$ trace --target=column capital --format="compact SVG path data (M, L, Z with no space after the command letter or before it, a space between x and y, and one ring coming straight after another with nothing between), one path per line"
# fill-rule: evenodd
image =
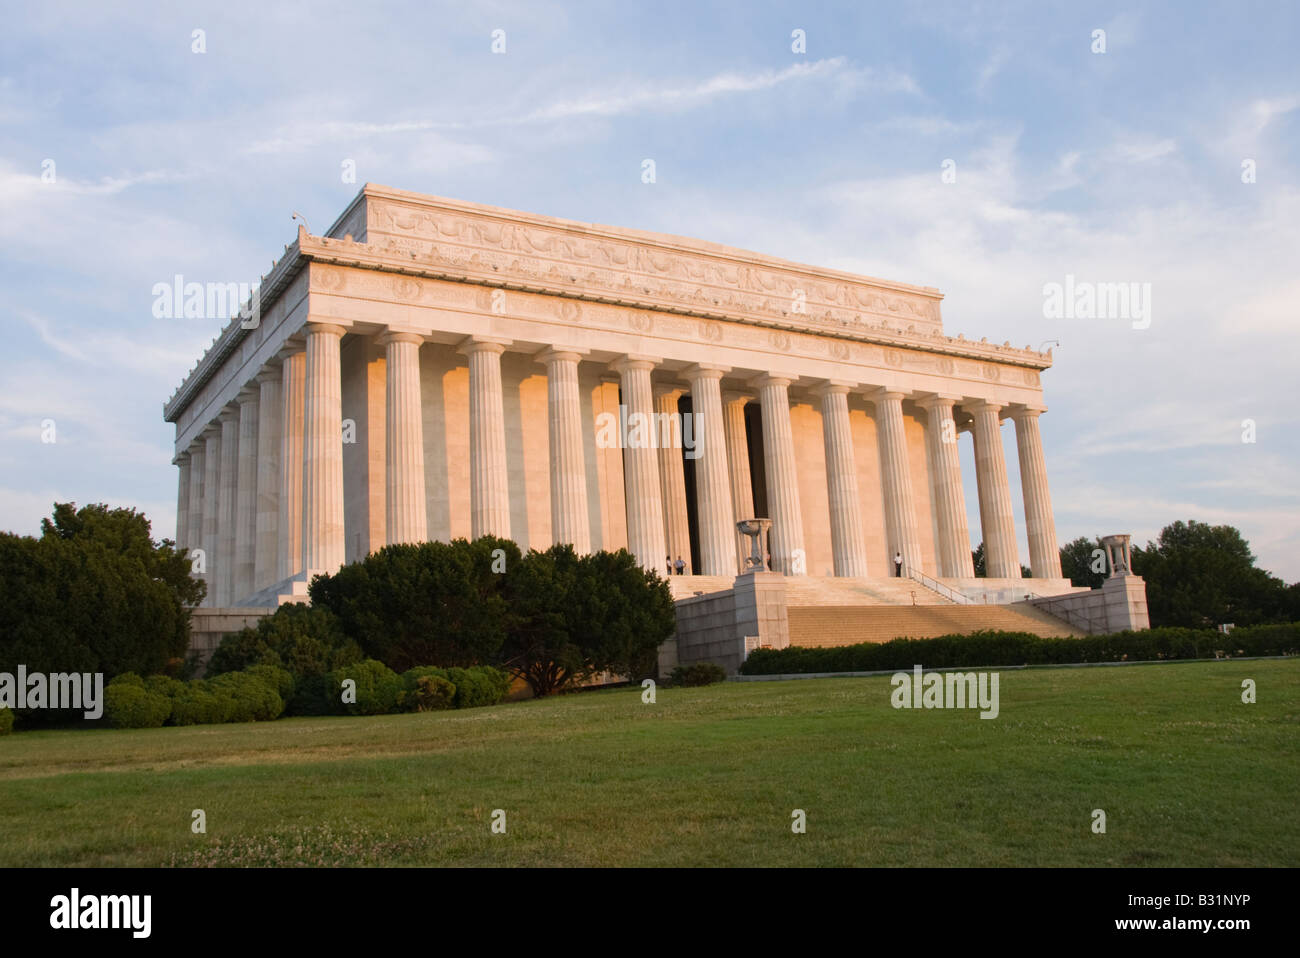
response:
M281 365L269 364L265 366L254 376L254 380L259 384L270 382L278 382L282 380L283 376L283 369Z
M286 360L298 355L303 355L305 352L305 345L302 341L299 336L295 336L287 339L274 356L275 360L282 363Z
M376 337L376 345L385 346L391 343L412 343L418 347L424 343L425 337L421 334L411 331L388 328Z
M457 346L457 352L467 355L477 352L493 352L499 355L507 346L512 345L513 341L508 339L474 335L470 335Z
M552 362L579 362L591 352L588 348L554 345L546 347L534 354L534 359L549 366Z
M946 408L951 410L954 405L961 401L962 396L954 394L932 393L917 396L913 400L917 406L928 411L938 408Z
M651 371L663 362L662 357L639 354L628 354L610 363L609 369L621 374L626 371L637 370Z
M814 385L811 389L812 394L820 398L827 395L838 394L847 395L858 385L849 381L828 379Z
M242 388L237 395L236 400L241 408L250 404L256 404L260 398L260 390L254 384L250 384Z
M754 401L754 397L750 394L746 392L735 390L724 390L721 395L724 405L728 405L738 403L742 406Z
M671 382L652 382L652 389L653 395L657 398L661 398L667 396L679 397L687 391L683 384Z
M171 464L179 466L189 462L190 458L190 449L189 448L181 451L175 455Z
M1031 404L1014 404L1006 407L1005 417L1017 421L1030 418L1036 418L1043 413L1047 411L1047 407L1041 405Z
M972 413L982 412L986 411L997 413L1006 407L1005 403L982 399L978 399L973 401L967 401L962 403L963 409Z
M313 320L309 319L303 326L303 330L309 335L317 334L330 335L335 336L340 338L348 332L347 327L332 322Z
M221 428L219 420L209 422L198 434L199 441L205 442L212 439L221 437Z
M910 394L904 391L884 386L878 386L867 391L866 398L874 402L878 402L884 400L896 400L900 402L904 399L909 398Z
M778 385L787 388L799 379L798 375L775 372L761 374L751 379L747 383L750 387L760 389L768 385Z
M731 371L731 367L717 364L703 363L689 365L682 373L688 380L707 379L721 380L724 375Z
M240 411L239 406L236 402L232 402L223 407L218 416L219 423L225 424L231 422L237 423L239 418Z

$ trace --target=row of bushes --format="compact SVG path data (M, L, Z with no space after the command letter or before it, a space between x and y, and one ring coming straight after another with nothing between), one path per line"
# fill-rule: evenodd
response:
M832 648L759 649L752 652L739 671L748 675L901 670L920 664L928 668L980 667L1105 662L1177 660L1213 658L1220 656L1266 656L1300 654L1300 623L1241 627L1226 635L1215 630L1170 627L1073 638L1045 638L1028 633L989 631L924 639L899 638L885 643L868 643Z
M292 694L293 681L288 672L269 666L258 666L245 672L226 673L210 680L192 680L186 683L160 674L144 678L134 673L124 673L111 680L104 692L104 716L109 725L118 728L149 728L171 725L217 724L231 722L266 721L279 717L285 709L286 695Z
M296 679L285 669L269 665L256 665L239 672L226 672L212 679L183 682L163 676L144 678L129 672L114 678L105 689L105 720L116 729L273 720L284 713L300 715L369 715L498 704L508 692L510 678L504 671L485 667L443 669L418 667L399 676L378 661L368 660L329 673ZM345 692L345 681L356 683ZM0 730L5 721L0 714Z

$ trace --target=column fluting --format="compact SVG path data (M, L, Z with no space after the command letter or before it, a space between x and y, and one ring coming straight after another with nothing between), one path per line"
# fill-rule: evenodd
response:
M720 383L728 367L697 363L684 371L690 388L695 425L693 429L697 509L697 523L700 545L701 573L707 575L735 575L738 571L735 557L734 518L723 418Z
M239 442L237 455L234 560L234 567L231 603L245 600L254 590L254 574L256 559L257 483L260 389L250 386L239 394Z
M624 443L624 473L627 520L628 549L643 568L663 572L663 558L666 554L659 469L655 449L648 443ZM658 361L649 358L630 356L615 362L611 368L621 376L621 398L629 423L635 415L641 419L647 435L652 426L654 405L651 380L651 373Z
M468 356L470 407L471 532L473 538L489 535L510 538L510 510L501 371L501 355L507 345L506 341L475 338L464 343L459 349Z
M1039 426L1039 416L1043 409L1028 407L1014 407L1009 415L1015 423L1018 457L1026 520L1026 528L1030 555L1031 571L1034 578L1062 578L1059 551Z
M850 384L830 382L816 390L821 406L832 542L834 575L844 577L864 577L868 574L855 455L849 419L847 400Z
M1021 579L1008 477L1003 449L999 415L1002 404L981 401L962 406L974 416L974 437L977 484L985 557L986 577Z
M386 540L388 544L424 542L428 536L424 457L424 444L419 352L424 337L408 332L387 332L377 341L385 347L386 390L385 443L385 510ZM383 543L371 543L372 552Z
M300 348L292 347L280 353L282 365L281 400L281 434L280 477L277 526L277 558L278 580L285 580L302 572L302 516L306 354Z
M722 395L723 421L728 463L733 511L733 523L745 519L755 518L751 475L745 419L745 407L751 400L750 395L727 390ZM742 570L746 568L745 561L749 554L748 537L732 527L736 546L737 569Z
M239 432L239 409L235 407L226 407L220 415L221 431L220 479L218 503L218 552L215 559L216 606L225 607L232 606L236 558L235 545L236 521L235 512L237 491L240 437Z
M910 569L921 570L921 556L902 406L905 393L881 389L873 394L876 410L878 445L881 469L881 480L884 493L889 572L894 573L894 555L901 552L904 575Z
M653 386L655 405L655 424L648 427L647 434L655 437L663 504L665 555L675 562L678 556L682 557L688 573L693 573L689 527L681 438L684 425L679 414L678 402L684 390L676 385L660 383Z
M259 390L257 468L255 517L254 591L264 589L279 580L277 542L279 511L283 402L281 390L283 369L280 363L273 362L256 376Z
M964 494L962 484L956 426L953 414L955 397L938 395L918 400L918 404L927 411L926 435L931 465L931 501L935 514L938 538L936 546L938 573L941 577L969 578L974 576Z
M807 574L807 565L797 475L797 467L790 415L788 389L794 378L769 374L757 378L752 383L759 389L762 414L767 494L772 523L769 540L772 570L788 575Z
M343 565L345 554L340 345L345 329L332 324L311 323L306 326L306 358L304 402L302 526L302 568L310 572L335 572Z
M548 423L552 543L570 543L578 554L590 553L590 528L578 374L582 351L553 347L542 351L536 358L546 366L548 399Z

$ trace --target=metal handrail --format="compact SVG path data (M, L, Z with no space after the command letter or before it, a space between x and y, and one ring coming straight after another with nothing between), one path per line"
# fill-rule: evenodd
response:
M908 567L906 571L908 577L943 596L956 604L964 605L977 604L974 599L954 589L914 568Z

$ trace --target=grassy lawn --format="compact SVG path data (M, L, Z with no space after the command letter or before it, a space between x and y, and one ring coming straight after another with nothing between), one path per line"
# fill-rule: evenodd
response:
M1300 661L1255 661L1001 672L1001 716L981 721L976 710L893 710L888 678L733 683L701 689L659 690L657 705L642 704L640 689L606 691L457 712L128 731L42 731L0 738L0 865L978 865L1300 865ZM1241 704L1242 679L1257 681L1258 704ZM490 833L492 810L505 809L507 834ZM1091 811L1106 810L1107 834L1091 833ZM807 834L791 833L791 811L807 812ZM207 834L191 833L191 811L206 811Z

